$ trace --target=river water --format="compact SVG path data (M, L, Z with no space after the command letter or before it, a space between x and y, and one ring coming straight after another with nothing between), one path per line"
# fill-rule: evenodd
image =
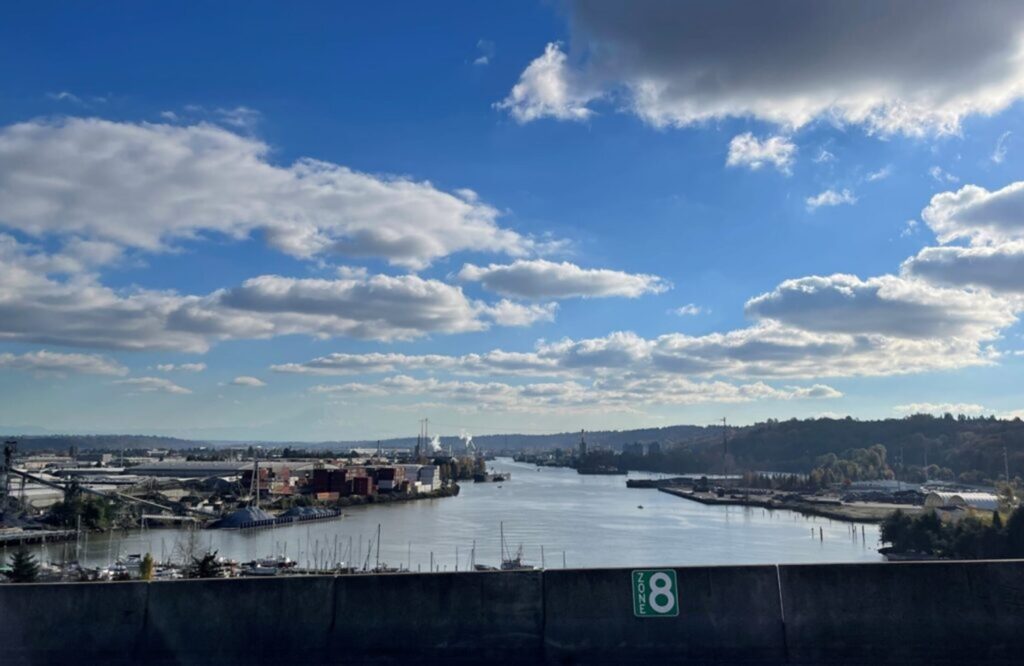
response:
M624 476L588 476L563 468L544 468L500 458L490 464L494 470L513 473L510 480L500 484L463 482L460 496L348 508L343 519L260 530L239 531L219 530L197 531L191 545L198 550L215 549L221 555L243 561L283 552L303 566L337 561L359 566L377 563L377 548L369 548L381 525L380 563L428 572L431 561L440 570L467 569L475 545L475 563L497 566L500 556L499 525L503 523L507 548L514 552L521 544L526 564L541 566L549 567L592 567L879 561L877 527L856 525L784 511L769 511L758 508L707 506L651 489L627 489ZM87 544L79 544L79 561L89 566L106 565L119 555L150 552L158 559L180 556L189 544L188 530L149 529L116 534L90 535ZM49 561L61 561L63 545L51 543L43 554ZM650 474L632 473L629 478L651 478ZM76 547L73 543L66 545L69 558Z

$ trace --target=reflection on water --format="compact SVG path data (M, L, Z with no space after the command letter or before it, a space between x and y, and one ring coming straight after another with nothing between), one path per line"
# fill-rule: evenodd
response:
M495 470L513 472L509 482L480 484L465 481L458 497L348 508L344 519L254 531L201 531L196 535L199 549L216 549L222 555L243 561L283 552L305 565L314 561L346 561L361 567L381 525L380 561L389 565L428 570L432 559L440 569L466 569L475 539L476 563L494 565L499 561L499 523L504 522L506 541L512 550L522 544L526 563L540 566L542 545L546 567L561 567L564 561L570 567L691 565L871 561L882 559L876 552L879 529L872 525L852 529L848 523L761 508L705 506L650 489L626 489L624 476L583 476L570 469L540 468L503 459L493 462ZM155 557L168 557L188 541L185 530L153 529L114 535L91 535L80 560L89 565L101 565L120 554L152 552ZM50 544L45 556L59 562L62 546ZM375 548L369 558L372 567L377 557Z

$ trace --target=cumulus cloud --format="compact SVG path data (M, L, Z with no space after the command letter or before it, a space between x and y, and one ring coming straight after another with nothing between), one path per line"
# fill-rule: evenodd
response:
M1000 112L1024 94L1024 60L1021 56L1024 7L1010 1L979 6L950 0L914 0L880 8L870 3L825 4L811 0L748 3L738 0L711 3L670 0L576 0L569 3L572 60L557 44L549 44L543 55L530 64L502 106L522 123L545 116L576 121L593 113L590 104L600 97L613 97L622 106L655 126L681 126L728 117L752 117L794 129L819 118L864 126L869 132L920 134L957 132L964 116Z
M526 327L542 321L553 321L558 307L557 303L535 304L523 304L514 302L508 299L503 299L492 305L484 306L482 312L500 326L515 327Z
M653 341L649 362L657 371L688 374L746 377L785 377L804 378L896 375L941 370L949 370L992 363L994 352L984 347L982 341L970 339L911 339L881 335L854 335L842 333L814 333L768 321L746 328L700 336L690 336L678 333L661 336Z
M756 171L766 165L771 165L784 174L790 174L797 150L797 146L785 136L772 136L762 140L748 132L736 136L730 141L726 165L731 167L744 166Z
M561 120L586 120L593 112L585 106L596 95L587 91L583 82L578 79L567 63L567 58L558 43L548 43L543 54L530 63L522 73L518 82L504 100L494 105L500 109L507 110L516 121L524 123L545 117L552 117Z
M585 269L568 262L557 263L541 259L533 260L518 260L511 264L502 265L494 264L484 267L468 264L463 267L458 276L463 281L480 282L484 288L507 296L535 299L550 298L559 299L575 297L592 298L613 296L635 298L648 293L662 293L671 287L667 281L654 275L634 274L606 269Z
M4 224L35 237L72 236L150 251L163 251L180 241L217 233L238 240L258 230L274 248L299 258L338 253L354 257L381 257L394 264L420 269L436 258L467 250L523 255L536 248L532 240L497 225L498 211L480 201L440 190L428 182L366 174L337 164L304 158L284 167L269 162L270 148L265 143L211 124L184 126L71 118L57 122L31 121L0 129L0 217Z
M774 290L751 299L745 305L746 314L756 319L769 319L807 331L859 335L884 335L910 339L945 338L989 339L996 337L998 330L1017 321L1008 301L986 294L939 288L920 281L888 275L863 280L853 275L836 274L831 276L813 276L785 281Z
M172 292L138 289L118 291L102 286L91 273L65 278L47 275L59 261L53 256L33 252L10 238L0 237L0 260L5 270L0 271L0 339L90 347L128 349L157 349L204 352L217 340L264 339L282 335L298 334L324 338L340 336L380 340L410 339L433 334L461 333L484 330L493 325L525 325L554 316L554 305L521 305L508 301L491 304L467 298L460 287L414 275L361 275L331 280L264 275L249 279L237 286L202 295L182 295Z
M936 194L922 213L922 218L935 234L941 246L925 248L902 264L904 274L940 285L972 288L978 291L992 291L1019 300L1024 293L1024 182L1018 181L993 192L975 185L966 185L958 190Z
M641 405L688 405L715 402L737 403L761 400L825 399L840 397L841 393L827 386L773 388L763 383L737 385L719 381L709 382L696 382L680 377L660 377L632 376L598 380L589 385L574 380L520 384L415 378L407 375L397 375L372 383L353 383L313 386L312 393L372 396L376 397L423 396L480 411L489 410L518 411L558 411L570 408L632 410Z
M230 383L234 386L253 388L258 388L265 387L266 383L258 378L251 376L236 376Z
M139 377L115 381L115 384L126 386L138 392L149 393L159 392L173 394L191 394L190 390L174 383L164 378L156 377Z
M268 275L247 280L237 287L214 293L209 307L199 307L194 314L183 315L183 324L202 325L207 314L222 314L221 306L231 311L271 315L270 321L285 331L306 329L323 336L340 335L374 339L413 338L433 332L455 333L482 330L488 325L477 317L480 308L465 297L460 288L435 280L427 280L414 275L396 276L375 275L366 279L303 279Z
M924 248L915 256L904 262L903 269L907 274L938 284L957 287L977 287L1005 294L1024 295L1024 241L1013 241L1005 243L972 247L950 246Z
M850 190L844 189L839 192L829 189L822 192L817 195L806 198L805 203L808 210L813 211L820 207L828 207L846 204L851 205L856 203L857 199Z
M32 372L39 374L65 375L70 374L107 375L122 376L128 373L127 368L115 361L99 355L74 353L62 353L41 350L22 354L0 353L0 369L9 369Z
M335 353L313 359L303 363L290 363L270 366L276 372L313 375L336 375L367 374L417 370L448 371L463 374L481 374L539 376L547 376L560 373L555 359L543 358L533 352L507 352L499 349L482 354L469 354L461 356L452 356L435 354L413 355L374 352L365 354Z
M1024 240L1024 181L1019 181L993 192L976 185L967 185L956 191L943 192L935 195L922 213L922 219L935 233L940 243L946 243L959 239L966 239L976 243L999 242L1009 240Z
M171 364L157 364L156 369L162 372L183 372L196 373L204 371L207 367L205 363L200 362L198 363Z
M893 411L906 415L921 414L943 415L947 413L957 415L962 414L972 416L980 415L988 411L984 406L972 403L911 403L893 406Z
M910 339L891 336L809 332L768 321L747 328L698 336L673 333L647 339L625 330L601 337L540 342L532 352L495 351L469 355L333 354L303 362L271 366L274 371L321 376L428 371L461 375L551 377L581 381L620 376L659 377L798 378L882 376L955 369L992 363L998 354L977 339L955 338Z

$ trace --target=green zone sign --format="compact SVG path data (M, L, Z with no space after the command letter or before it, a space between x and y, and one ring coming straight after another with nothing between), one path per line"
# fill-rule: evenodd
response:
M679 615L677 578L675 570L668 569L658 570L635 570L631 572L633 599L633 606L635 617L671 617Z

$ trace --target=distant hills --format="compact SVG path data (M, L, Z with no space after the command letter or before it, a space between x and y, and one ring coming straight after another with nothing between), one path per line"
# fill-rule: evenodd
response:
M772 419L750 426L728 428L728 451L734 468L800 472L806 472L818 465L821 456L882 444L887 449L889 462L911 467L937 466L955 475L976 470L993 479L1009 467L1011 476L1024 476L1024 421L983 417L915 415L903 418L866 420L824 418L780 421ZM376 440L305 442L202 441L160 436L126 435L69 435L24 433L17 437L20 449L65 451L71 446L86 449L179 449L254 445L340 451L377 446ZM666 427L616 431L587 431L585 435L589 448L620 450L625 444L658 442L666 455L685 455L692 464L708 469L721 464L722 427L679 425ZM579 445L579 431L550 434L481 435L472 439L479 450L571 449ZM381 440L383 448L413 448L415 437ZM461 451L462 443L458 437L441 437L442 447Z
M237 441L193 440L162 436L114 434L108 435L66 435L50 433L40 428L19 430L15 428L0 427L3 437L18 439L21 450L50 450L63 451L74 445L81 451L92 449L147 449L154 448L176 450L203 447L221 447L254 445L295 448L347 450L353 448L375 448L378 440L320 441ZM620 449L625 444L640 442L680 443L694 441L707 434L708 429L700 426L680 425L668 427L618 431L602 431L586 432L585 437L590 447ZM580 432L549 434L527 434L485 435L474 437L473 441L480 450L568 449L576 447L580 440ZM416 437L381 439L381 446L390 449L398 448L411 449L416 445ZM462 445L460 437L441 437L441 444L446 450L450 444L458 451Z

